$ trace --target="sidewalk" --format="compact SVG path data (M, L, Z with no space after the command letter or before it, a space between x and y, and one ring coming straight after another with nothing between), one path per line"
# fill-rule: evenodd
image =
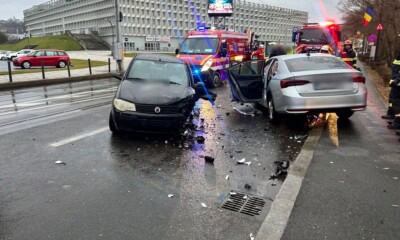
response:
M337 119L334 115L329 118L306 175L288 222L282 239L287 240L355 239L398 240L400 231L400 144L393 131L386 128L387 122L379 118L385 112L386 108L369 81L369 98L367 111L355 114L348 123L336 124Z

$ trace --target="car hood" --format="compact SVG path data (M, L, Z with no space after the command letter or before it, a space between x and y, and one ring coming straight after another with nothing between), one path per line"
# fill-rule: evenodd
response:
M191 87L187 87L179 85L171 84L170 85L159 83L146 83L135 81L124 80L121 84L119 91L119 98L135 103L142 104L150 104L167 105L172 104L178 102L195 94L195 90Z

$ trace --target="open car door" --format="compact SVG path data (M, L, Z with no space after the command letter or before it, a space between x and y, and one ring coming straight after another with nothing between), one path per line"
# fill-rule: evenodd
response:
M265 64L265 60L249 60L251 61L242 62L232 66L228 71L228 79L230 86L233 100L243 102L245 103L258 102L262 99L262 94L264 85L263 78L263 71Z

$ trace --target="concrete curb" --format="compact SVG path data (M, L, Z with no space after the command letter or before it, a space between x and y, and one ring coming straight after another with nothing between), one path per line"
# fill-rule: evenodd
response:
M271 208L258 233L256 237L257 240L280 240L283 235L286 226L293 208L309 165L313 157L315 149L320 139L324 125L324 124L313 129L303 146L297 158L290 170L288 175L271 207Z
M111 73L104 73L106 74L101 74L82 76L53 79L38 80L28 81L17 82L7 83L0 83L0 91L5 90L12 90L24 88L37 87L58 84L76 82L86 81L90 80L94 80L113 77Z

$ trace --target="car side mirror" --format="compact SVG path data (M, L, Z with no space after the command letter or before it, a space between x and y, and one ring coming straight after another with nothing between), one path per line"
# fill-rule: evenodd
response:
M118 80L122 80L122 76L118 73L112 73L112 77L118 79Z

